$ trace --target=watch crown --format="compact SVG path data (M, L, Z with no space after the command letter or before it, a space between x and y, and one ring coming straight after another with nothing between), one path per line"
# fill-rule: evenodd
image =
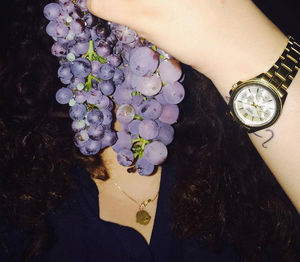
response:
M241 81L239 81L233 85L232 88L236 89L234 88L236 88L244 82Z

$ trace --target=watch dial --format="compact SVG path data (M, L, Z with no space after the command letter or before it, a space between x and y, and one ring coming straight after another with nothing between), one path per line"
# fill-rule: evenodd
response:
M276 115L277 111L277 101L275 96L272 91L265 87L261 85L257 84L252 84L243 87L239 90L234 98L233 104L233 108L236 115L240 120L244 124L251 127L257 127L265 125L271 122Z

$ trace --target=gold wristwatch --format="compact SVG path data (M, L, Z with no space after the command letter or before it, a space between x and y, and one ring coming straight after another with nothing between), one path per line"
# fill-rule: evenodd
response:
M287 89L296 75L300 67L300 46L290 35L288 38L288 43L283 53L271 69L266 73L261 74L247 81L240 81L233 85L232 89L230 91L230 100L229 102L230 114L236 122L250 133L263 129L270 126L276 122L280 115L287 95Z

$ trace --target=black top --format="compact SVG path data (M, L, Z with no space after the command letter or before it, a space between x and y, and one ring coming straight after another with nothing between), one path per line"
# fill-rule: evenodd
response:
M79 187L72 192L68 201L55 211L48 215L49 222L55 229L57 238L53 247L48 251L34 260L46 262L50 261L77 262L91 262L95 261L100 262L169 262L220 261L238 261L237 257L229 246L225 246L220 254L213 254L204 244L194 239L188 239L182 240L175 237L171 230L171 226L172 216L170 208L170 194L175 181L175 173L172 166L164 166L162 173L160 191L152 235L149 246L142 235L135 230L131 228L113 223L104 221L99 218L98 190L96 184L90 178L87 172L78 167L72 173ZM4 236L10 250L13 250L14 256L12 260L7 257L3 249L0 248L0 261L19 261L19 258L25 247L27 239L26 235L20 231L15 231L14 233Z

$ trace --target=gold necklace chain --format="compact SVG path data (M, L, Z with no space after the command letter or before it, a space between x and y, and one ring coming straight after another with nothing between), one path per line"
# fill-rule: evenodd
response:
M159 192L160 191L158 191L153 199L149 199L144 201L141 203L140 203L137 201L127 193L116 183L113 184L121 191L119 192L121 192L131 200L137 204L139 205L139 209L137 213L136 214L136 222L142 225L148 225L151 219L151 217L148 212L143 209L151 202L153 202L157 199Z

